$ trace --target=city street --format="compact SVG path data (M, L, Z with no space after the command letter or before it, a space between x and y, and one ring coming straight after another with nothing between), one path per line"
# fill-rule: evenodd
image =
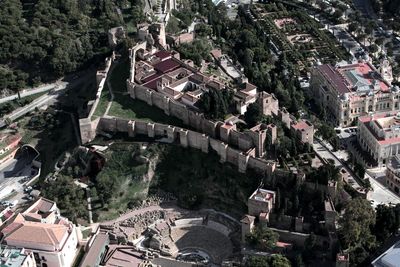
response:
M373 194L375 196L371 199L375 200L373 204L375 206L379 204L390 204L388 203L396 204L400 203L400 197L395 194L391 191L385 186L385 179L386 173L385 175L386 168L378 168L374 169L367 169L366 172L366 177L368 177L374 190L371 195Z
M333 152L331 146L322 143L315 139L313 146L314 150L319 156L323 158L332 160L334 162L335 166L341 169L344 169L347 174L345 177L346 182L358 191L363 189L356 178L352 176L352 172L347 165L348 164L343 164L342 160L345 156L343 152ZM395 204L400 203L400 198L379 182L373 178L370 174L372 172L367 172L365 177L370 179L371 186L373 190L369 192L368 198L371 202L371 205L375 207L379 204ZM377 176L377 179L381 181L384 177L384 171L375 172L375 176Z

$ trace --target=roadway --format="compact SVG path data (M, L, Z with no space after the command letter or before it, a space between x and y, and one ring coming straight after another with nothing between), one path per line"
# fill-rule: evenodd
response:
M35 94L37 94L55 89L56 88L60 85L61 81L57 81L57 82L49 84L42 85L34 88L26 89L20 91L20 96L21 98L29 96ZM18 98L18 94L14 94L14 95L7 96L2 98L0 98L0 104L17 99Z
M341 151L333 152L332 147L328 144L315 138L313 145L314 150L319 156L323 158L332 160L335 166L341 169L345 169L347 174L344 178L346 182L356 190L358 191L363 189L363 187L355 176L353 172L344 162L347 153L345 151ZM368 170L364 178L368 178L370 181L372 189L368 194L368 199L371 200L371 204L374 208L379 204L396 204L400 203L400 198L379 182L372 177ZM378 176L381 177L381 180L384 173L380 172Z
M357 191L362 191L363 187L355 176L353 172L344 161L347 157L347 152L343 151L339 151L333 152L333 149L331 145L315 137L313 145L314 150L320 157L333 162L335 166L340 169L344 169L347 175L344 176L344 180Z
M58 81L56 86L52 90L40 97L36 99L29 104L16 110L11 113L4 116L0 121L0 128L5 127L7 119L14 121L32 111L40 107L47 105L51 105L57 102L58 97L65 93L68 90L77 86L90 78L91 72L88 70L79 78L72 81Z

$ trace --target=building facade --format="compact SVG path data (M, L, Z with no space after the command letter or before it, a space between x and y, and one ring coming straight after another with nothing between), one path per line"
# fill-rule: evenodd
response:
M321 108L326 110L327 116L336 126L346 127L356 123L358 117L377 112L390 112L400 110L400 90L396 87L391 87L390 83L385 80L374 66L367 62L362 62L353 64L344 64L335 66L329 65L319 65L313 70L310 89L310 94Z
M396 156L391 158L388 162L386 172L385 182L387 187L393 191L395 193L400 196L400 156L398 155Z
M78 250L78 243L81 236L74 224L59 215L59 210L54 202L43 198L41 198L24 212L19 214L14 218L1 230L2 240L3 244L14 247L28 250L32 252L37 266L42 267L68 267L72 265Z
M397 115L381 113L373 115L361 117L359 118L357 140L363 151L369 155L378 166L385 166L389 158L400 154L400 114L395 114Z
M298 140L304 144L309 143L307 144L313 145L314 128L313 124L306 120L298 120L300 121L295 121L291 123L290 128L291 131L293 136L295 136Z

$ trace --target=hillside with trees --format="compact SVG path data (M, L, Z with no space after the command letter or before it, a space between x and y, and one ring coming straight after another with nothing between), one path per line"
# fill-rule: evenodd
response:
M67 0L59 1L41 0L31 1L5 0L0 2L0 90L11 92L24 87L53 80L63 75L94 63L102 61L105 55L110 52L107 39L107 32L109 28L120 25L121 21L116 12L116 0Z

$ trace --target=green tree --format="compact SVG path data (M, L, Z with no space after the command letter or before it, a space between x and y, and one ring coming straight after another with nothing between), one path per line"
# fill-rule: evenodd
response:
M289 260L285 257L281 255L277 254L278 255L266 256L250 256L247 258L244 266L247 267L290 267L291 265Z
M400 226L400 205L396 205L395 207L391 207L386 205L379 204L376 208L376 223L374 227L374 233L379 241L383 242L388 239L390 235L395 234L398 230Z
M376 220L375 213L370 204L366 199L356 198L351 200L345 208L345 212L343 216L340 220L341 227L340 232L343 242L344 248L356 247L360 245L371 247L375 246L374 238L371 234L370 228L374 225Z
M270 250L276 246L276 242L278 241L279 235L275 232L268 228L257 226L250 234L246 236L246 242L251 246L258 249L263 250L265 251Z
M260 122L263 116L261 108L257 103L253 103L248 106L247 110L244 115L244 119L247 124L248 128L250 128L254 126Z

